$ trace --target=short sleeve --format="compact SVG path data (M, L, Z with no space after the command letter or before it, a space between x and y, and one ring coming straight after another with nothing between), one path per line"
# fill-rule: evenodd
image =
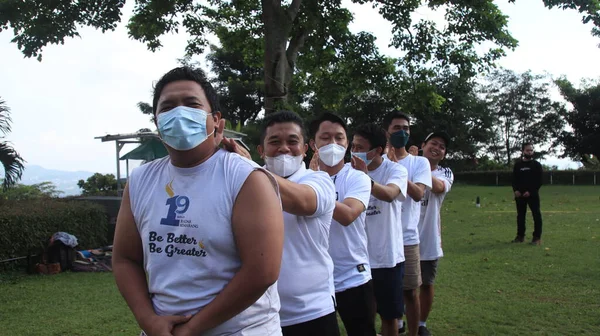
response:
M336 196L335 191L335 187L329 175L325 172L312 172L311 172L302 177L302 178L298 183L310 186L315 191L317 199L317 208L314 214L307 217L317 217L333 211L335 207Z
M232 196L232 203L234 204L240 191L248 177L251 173L261 168L256 163L234 153L230 153L218 153L221 155L225 155L224 165L225 173L225 181Z
M406 168L400 164L393 163L389 165L390 173L386 182L385 185L393 184L397 185L400 189L400 193L396 199L403 202L406 198L407 192L408 172Z
M369 203L371 192L371 180L368 175L362 172L354 170L349 172L351 173L347 180L348 184L346 187L345 199L349 198L353 198L358 200L364 205L365 209L367 208Z
M451 189L454 179L453 173L452 172L450 168L442 168L442 172L443 174L438 178L443 181L445 188L444 193L448 193Z
M429 162L426 158L422 157L415 157L416 159L415 170L412 182L416 184L416 183L420 183L426 186L426 189L432 189L432 180L431 167Z

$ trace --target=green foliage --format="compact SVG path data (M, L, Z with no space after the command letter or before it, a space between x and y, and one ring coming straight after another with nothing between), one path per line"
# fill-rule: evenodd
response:
M555 82L559 88L564 99L571 103L573 107L570 111L563 111L561 118L568 123L572 131L563 130L555 141L554 145L562 145L565 149L562 157L569 157L576 160L581 160L586 167L593 167L600 168L598 161L598 157L600 157L600 81L594 82L583 83L582 88L576 89L565 77L559 79Z
M499 69L487 76L488 84L483 87L483 92L492 114L497 117L492 128L494 135L488 148L496 161L504 161L508 167L516 153L520 153L523 142L531 142L538 147L537 157L542 157L550 152L541 150L538 148L557 135L558 131L564 127L559 116L564 109L563 105L550 99L550 84L542 75L535 75L529 72L518 74L508 69Z
M304 56L313 55L323 67L330 63L326 60L337 53L337 46L348 36L348 23L353 19L349 11L341 7L341 0L319 1L315 0L271 1L246 0L242 1L225 1L211 0L200 2L185 0L157 0L153 1L137 1L127 27L130 37L146 44L149 50L155 51L162 46L160 39L166 33L177 33L183 28L191 37L186 48L187 55L199 55L208 44L207 39L209 33L222 34L223 30L242 33L235 40L247 35L252 38L243 40L237 52L243 53L249 67L263 68L265 106L268 113L278 106L286 106L299 56L305 48ZM426 76L432 68L452 70L470 76L487 67L504 54L504 48L513 49L518 43L506 30L507 18L491 0L479 1L452 0L448 1L430 0L425 3L431 10L445 10L446 26L439 27L429 20L413 21L412 14L422 5L422 1L387 2L370 0L352 0L356 3L374 5L385 19L392 23L394 35L392 45L406 52L399 65L414 79ZM103 1L101 5L88 1L60 0L40 3L33 0L20 1L4 1L0 7L0 29L12 28L15 37L13 41L26 56L41 59L41 50L45 45L63 43L65 38L78 36L77 27L90 26L106 31L113 30L121 19L124 0ZM575 1L571 0L544 0L545 6L576 9L584 14L583 23L591 22L595 24L593 34L599 35L598 0ZM491 42L481 58L474 49L485 42ZM264 59L256 57L263 47ZM245 85L241 85L242 91L249 88ZM260 85L259 81L251 82Z
M40 62L42 58L41 49L49 44L63 44L66 37L81 37L76 30L82 26L89 26L99 29L103 32L116 29L118 22L120 21L125 0L106 0L101 2L93 1L79 1L65 0L40 2L35 0L14 1L10 0L0 2L0 31L12 28L14 37L11 42L16 43L18 47L26 57L36 57Z
M117 180L113 174L104 174L96 173L90 177L85 181L80 179L77 184L82 190L82 194L86 196L117 196Z
M422 140L431 132L435 130L443 130L452 136L452 141L446 158L457 161L470 162L481 153L492 137L492 127L495 121L494 115L490 110L488 104L479 96L477 87L474 79L449 72L443 72L436 75L430 95L438 95L443 101L439 105L431 103L423 104L423 101L417 101L412 105L421 104L420 108L416 107L412 110L412 115L415 120L414 125L411 129L411 143L420 146ZM420 96L416 95L411 97L414 101Z
M577 185L581 186L588 185L594 185L594 181L600 185L600 171L580 170L545 170L543 173L543 185ZM481 171L455 172L455 182L461 184L485 186L512 186L512 170L501 170L499 171ZM596 180L593 178L596 174Z
M52 182L48 182L37 183L39 184L27 185L19 184L15 186L9 188L5 190L0 190L0 203L4 200L13 201L34 200L55 198L60 196L63 192L57 189L57 188Z
M0 163L2 164L4 172L4 177L2 180L2 189L4 190L16 184L21 178L24 168L25 161L8 142L2 141L11 130L11 125L10 110L5 101L0 98ZM0 5L0 14L1 10L2 5Z
M37 253L46 246L53 233L60 231L67 232L76 236L79 243L79 248L94 248L107 244L108 220L107 215L101 206L80 201L46 200L31 200L15 202L6 202L0 205L0 260L14 257L25 256L31 253Z

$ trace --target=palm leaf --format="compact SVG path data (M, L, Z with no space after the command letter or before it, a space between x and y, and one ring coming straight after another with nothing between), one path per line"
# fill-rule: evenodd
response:
M4 142L5 143L0 143L0 161L4 168L5 174L4 178L2 182L2 188L5 190L14 185L21 179L24 168L24 160L8 143Z
M10 124L11 120L10 115L10 110L8 106L7 107L5 101L0 98L0 136L5 135L11 131L11 127Z

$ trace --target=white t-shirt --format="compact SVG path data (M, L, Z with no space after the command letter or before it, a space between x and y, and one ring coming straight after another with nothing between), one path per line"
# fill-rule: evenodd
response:
M335 188L329 175L324 172L317 172L306 169L303 164L298 171L288 178L289 181L310 186L316 192L317 200L317 210L312 216L296 216L284 211L285 234L282 263L278 283L278 290L281 302L280 316L281 326L289 326L313 320L331 313L335 311L333 298L334 294L333 275L333 262L328 252L329 244L329 234L335 203Z
M450 168L445 168L438 166L432 173L433 176L443 181L445 188L444 192L437 194L427 190L421 204L421 214L419 223L420 241L420 260L437 260L443 256L441 233L441 218L440 213L442 204L446 195L450 190L454 179L453 174Z
M402 209L403 237L405 246L415 245L419 244L419 239L418 224L420 216L420 202L414 201L408 194L406 198L403 202ZM408 170L408 180L414 183L423 183L426 187L426 191L431 188L431 169L429 161L424 157L409 155L397 162Z
M179 168L172 165L168 156L133 169L128 184L132 212L143 246L144 266L154 310L159 315L193 315L210 303L231 280L240 268L242 263L236 247L231 220L235 201L248 176L259 167L254 163L235 154L220 150L200 165L190 168ZM247 335L281 335L278 311L280 306L276 285L272 285L257 301L245 310L222 324L208 331L202 335L242 334Z
M334 279L335 291L339 292L362 285L371 279L365 224L366 211L363 211L350 225L344 226L332 218L329 239L329 251L334 264ZM346 199L352 198L362 202L365 210L369 204L371 189L371 180L366 174L351 167L350 164L346 164L337 174L331 177L335 185L337 201L342 202Z
M383 160L381 165L373 171L369 171L368 175L376 182L382 185L395 184L400 188L401 192L394 201L388 202L380 200L371 195L366 214L366 229L368 240L368 250L371 269L384 268L392 268L397 264L405 260L404 253L404 248L402 236L401 206L406 194L408 173L404 167L389 160Z

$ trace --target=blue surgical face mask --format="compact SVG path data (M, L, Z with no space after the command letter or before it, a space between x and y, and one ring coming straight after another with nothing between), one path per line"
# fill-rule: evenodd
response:
M214 131L207 135L206 121L209 114L204 110L183 106L178 106L170 110L159 114L157 118L158 129L161 137L164 143L173 148L180 151L185 151L190 150L196 147L206 140Z
M405 147L408 142L409 138L409 133L404 130L400 130L396 132L395 132L390 135L390 141L391 145L395 148L400 148Z
M351 152L351 155L359 158L365 162L368 167L372 161L372 159L367 159L367 154L374 150L373 148L372 150L371 150L367 152Z

